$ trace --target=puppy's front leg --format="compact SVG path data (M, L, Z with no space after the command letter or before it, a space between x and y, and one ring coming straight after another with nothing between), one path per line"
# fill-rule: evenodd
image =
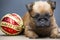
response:
M38 35L33 31L28 28L25 28L25 36L30 38L34 39L38 38Z
M52 29L50 37L53 38L57 38L58 34L58 28L56 27Z

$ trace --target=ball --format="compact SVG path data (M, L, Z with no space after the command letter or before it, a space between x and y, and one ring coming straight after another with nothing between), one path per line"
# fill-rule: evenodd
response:
M17 35L21 33L23 29L23 21L21 17L16 13L11 13L13 14L7 14L4 16L2 18L0 24L1 22L0 26L1 24L1 28L2 32L3 32L8 35Z

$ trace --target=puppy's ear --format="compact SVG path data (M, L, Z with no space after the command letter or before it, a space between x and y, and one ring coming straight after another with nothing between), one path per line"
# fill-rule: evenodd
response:
M53 11L56 7L56 1L48 1L48 2L51 6L51 7Z
M32 11L32 8L34 4L33 2L31 3L26 5L26 7L29 12Z

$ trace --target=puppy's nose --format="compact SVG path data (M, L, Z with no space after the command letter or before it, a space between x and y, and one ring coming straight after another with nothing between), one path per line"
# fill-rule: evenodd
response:
M41 19L42 23L44 20L45 19Z
M44 19L39 17L38 20L38 21L42 21L43 23Z
M41 19L40 22L43 23L46 21L43 19Z

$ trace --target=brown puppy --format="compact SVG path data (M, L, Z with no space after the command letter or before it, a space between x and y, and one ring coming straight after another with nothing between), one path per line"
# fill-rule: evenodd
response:
M23 20L25 28L25 36L29 37L30 38L44 37L48 36L54 38L56 38L58 33L58 27L55 20L53 13L56 6L56 2L52 1L38 1L27 5L26 6L28 10L28 12L24 15Z

